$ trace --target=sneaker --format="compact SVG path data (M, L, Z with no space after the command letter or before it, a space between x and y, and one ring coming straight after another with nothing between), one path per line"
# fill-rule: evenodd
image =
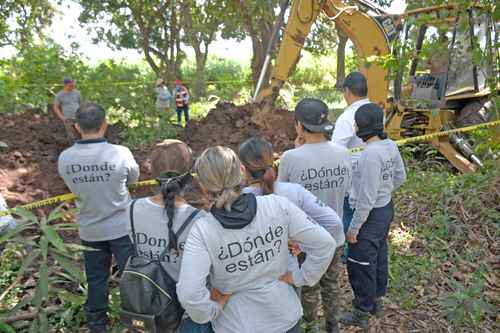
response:
M365 330L368 329L369 325L369 318L370 314L368 312L364 312L355 308L350 312L346 312L341 314L339 321L343 324L349 326L356 326L361 328Z

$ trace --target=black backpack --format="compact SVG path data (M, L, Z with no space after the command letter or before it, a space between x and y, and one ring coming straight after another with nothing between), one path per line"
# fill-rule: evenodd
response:
M135 253L129 259L121 276L120 287L121 306L120 317L123 324L129 328L154 333L173 332L179 325L184 312L178 300L176 292L176 282L167 272L163 267L161 263L168 251L168 247L163 251L158 260L152 260L138 255L137 246L137 240L134 225L133 211L136 200L131 202L130 211L130 218L134 244ZM186 220L175 234L178 238L199 212L199 210L195 210Z

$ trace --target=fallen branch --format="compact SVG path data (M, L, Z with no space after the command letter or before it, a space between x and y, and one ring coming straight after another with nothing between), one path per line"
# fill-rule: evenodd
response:
M9 324L15 322L24 320L28 320L36 318L38 316L39 312L38 310L28 312L24 312L20 314L4 318L0 318L4 323ZM45 308L43 312L47 314L51 314L56 312L60 308L57 306L49 306Z
M14 280L12 284L8 286L5 290L0 296L0 303L1 303L3 299L7 296L12 289L16 287L17 284L21 281L22 277L21 275Z

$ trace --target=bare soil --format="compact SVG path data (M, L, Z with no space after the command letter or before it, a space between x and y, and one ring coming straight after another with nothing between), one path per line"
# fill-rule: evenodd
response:
M67 188L57 173L57 157L69 145L61 122L51 115L39 114L30 112L22 114L1 116L2 129L0 133L0 140L8 144L9 148L4 151L0 151L0 192L11 207L69 192ZM295 132L293 114L283 109L277 109L273 111L273 120L278 116L281 120L267 127L272 129L261 130L250 121L253 110L251 105L236 106L231 103L220 103L202 121L192 123L191 128L179 131L179 138L189 144L197 155L207 147L217 145L225 145L237 150L239 144L248 138L255 135L262 136L274 143L276 151L282 151L292 147ZM148 157L151 147L130 147L136 159L141 166L141 179L150 179L150 174ZM109 127L107 137L110 142L119 144L124 142L122 135L123 130L120 126L114 125ZM138 194L144 194L148 191L140 190Z

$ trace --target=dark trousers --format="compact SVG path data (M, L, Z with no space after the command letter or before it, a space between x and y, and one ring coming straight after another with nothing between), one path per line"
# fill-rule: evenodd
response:
M113 254L115 256L120 272L123 270L128 259L134 252L133 246L128 235L114 240L93 242L81 240L82 245L99 250L97 251L84 251L85 270L88 284L88 294L85 309L87 321L89 328L100 329L105 329L108 321L107 315L108 305L108 283Z
M177 115L177 119L178 125L181 125L182 121L182 115L184 112L185 126L188 127L189 127L189 121L190 123L189 114L189 109L188 105L185 105L181 107L177 106L176 109Z
M346 235L351 223L354 213L354 209L351 208L349 204L349 196L344 197L343 210L343 215L342 219L344 232ZM348 244L347 241L344 245L341 261L345 264L347 259L348 253Z
M357 237L357 243L349 245L347 263L348 277L354 293L353 306L359 310L366 312L375 312L375 299L385 296L387 290L388 276L388 251L387 240L390 224L393 221L394 211L392 200L388 205L380 208L374 208L370 213L365 223L361 228Z

